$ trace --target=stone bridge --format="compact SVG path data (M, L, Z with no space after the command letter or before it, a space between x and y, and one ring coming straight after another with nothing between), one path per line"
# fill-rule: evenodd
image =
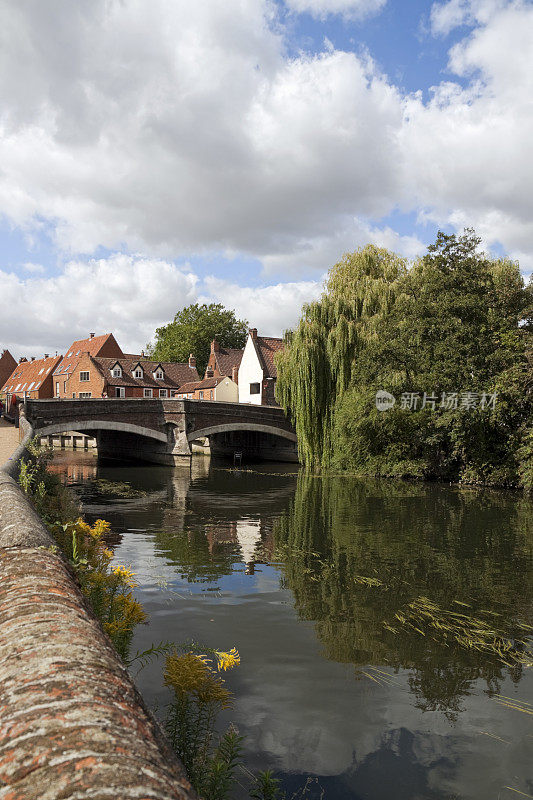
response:
M69 431L86 432L96 437L99 454L104 457L135 458L162 464L173 464L190 455L192 442L208 438L212 453L230 454L240 450L245 457L266 458L272 460L297 461L296 434L281 409L277 407L207 401L164 399L107 399L55 400L26 400L24 411L27 419L34 429L35 436L50 436Z

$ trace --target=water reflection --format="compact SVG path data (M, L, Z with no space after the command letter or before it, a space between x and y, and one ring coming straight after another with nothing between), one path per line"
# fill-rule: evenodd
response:
M230 472L205 459L196 459L190 469L93 465L86 473L67 468L90 521L101 515L114 525L116 560L132 564L140 583L138 594L150 616L150 625L139 627L133 649L143 649L160 640L194 638L210 646L239 647L243 665L227 677L238 701L223 725L232 718L246 738L246 763L252 769L273 768L289 793L301 787L307 776L318 776L306 798L319 798L323 786L326 800L452 800L474 800L532 794L530 716L499 704L496 692L527 700L532 674L521 665L506 666L497 654L473 650L420 627L422 634L397 621L395 614L417 598L426 597L442 609L483 617L489 612L510 637L524 635L519 621L532 622L532 504L518 495L403 483L359 481L351 478L316 479L258 467L258 472ZM163 707L166 696L158 663L140 672L139 685L150 705ZM127 482L133 496L115 495L109 489ZM83 454L64 456L80 463Z
M483 679L489 693L497 693L506 674L517 684L524 668L521 664L505 666L499 653L485 653L451 639L440 625L423 630L423 622L402 625L396 616L412 601L423 596L444 609L453 609L465 619L490 616L511 641L524 638L519 622L530 621L533 591L531 503L502 494L419 485L361 482L350 479L317 479L301 474L291 507L276 524L275 537L280 555L284 585L292 591L300 618L313 621L327 658L360 666L371 665L410 670L409 684L420 709L455 715L477 679ZM379 672L369 676L380 681Z

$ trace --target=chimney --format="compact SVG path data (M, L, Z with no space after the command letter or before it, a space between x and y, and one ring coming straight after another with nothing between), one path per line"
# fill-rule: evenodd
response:
M192 353L191 353L189 357L189 366L192 370L192 368L196 368L196 359Z
M214 338L211 343L211 353L215 353L220 351L220 346L216 339L217 338Z
M44 356L45 359L48 359L49 358L49 354L45 353Z
M256 340L258 335L257 328L250 328L249 331L249 335L250 335L252 339Z
M233 365L232 370L232 376L231 374L232 381L238 384L238 373L239 369L238 366Z
M95 333L93 332L92 331L89 335L90 339L94 338L95 337Z
M205 376L207 378L212 378L214 373L212 367L208 366L206 369Z
M145 357L145 353L144 350L141 350L141 357L143 358Z

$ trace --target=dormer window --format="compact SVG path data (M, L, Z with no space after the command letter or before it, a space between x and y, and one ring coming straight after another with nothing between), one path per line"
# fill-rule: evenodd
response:
M122 376L122 370L121 365L117 363L113 366L112 371L112 376L116 378L121 378Z
M159 380L163 380L164 376L164 372L160 366L159 366L154 370L153 375L154 379Z
M142 368L138 366L134 369L133 373L133 377L137 379L142 379L144 375Z

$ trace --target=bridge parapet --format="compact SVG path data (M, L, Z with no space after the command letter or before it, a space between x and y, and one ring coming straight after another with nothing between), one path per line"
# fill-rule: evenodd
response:
M34 428L36 435L50 435L70 430L79 431L91 431L96 437L102 455L114 452L123 456L130 455L161 463L171 464L191 454L190 444L196 439L234 431L250 431L275 436L295 444L297 435L279 407L205 401L167 399L127 399L49 400L29 400L26 404L26 413Z

